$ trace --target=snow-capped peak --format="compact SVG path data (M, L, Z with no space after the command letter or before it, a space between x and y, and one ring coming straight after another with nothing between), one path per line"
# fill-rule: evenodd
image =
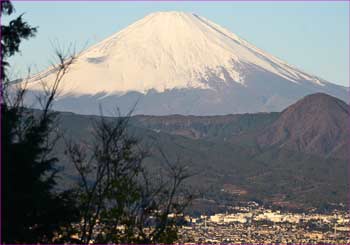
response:
M172 12L158 12L150 14L108 38L82 52L66 77L62 87L62 94L92 94L103 93L112 94L132 91L145 92L152 89L160 92L176 88L187 88L214 89L210 80L214 77L216 82L227 83L237 83L243 86L247 86L246 79L247 72L252 73L256 69L267 71L294 83L299 83L306 80L316 84L323 85L317 77L311 76L260 50L231 32L208 20L195 14L171 11ZM53 80L47 71L35 76L33 80L44 76L47 82ZM32 89L40 89L40 83L35 81L30 84Z

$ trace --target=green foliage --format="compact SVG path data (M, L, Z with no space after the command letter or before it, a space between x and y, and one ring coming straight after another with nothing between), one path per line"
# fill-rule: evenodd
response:
M52 102L57 91L56 87L43 96L42 100L44 109L38 116L23 107L23 102L26 91L25 89L9 92L9 87L5 85L8 78L5 72L8 65L6 59L19 51L19 46L22 40L34 36L36 29L31 27L19 16L7 25L1 26L2 38L1 42L2 54L1 72L2 76L1 127L1 143L3 153L2 164L2 235L3 242L10 243L49 243L55 240L57 234L65 224L70 223L76 218L72 197L70 191L56 192L56 170L55 165L57 158L53 156L52 151L58 136L54 132L56 120L56 114L50 111ZM10 15L14 10L12 4L8 1L1 1L1 14ZM58 77L57 85L62 78ZM65 70L65 65L61 70Z
M46 242L51 242L62 225L74 219L74 204L72 207L72 199L68 192L55 193L54 189L56 184L55 177L58 170L54 167L58 159L51 155L53 145L50 141L53 123L55 119L55 114L49 112L45 113L38 117L34 116L33 113L18 106L12 108L3 102L1 106L2 118L2 152L5 153L2 160L3 214L3 241L10 243L14 243L23 242L27 243Z
M19 50L20 43L24 40L34 37L37 31L37 27L31 27L28 23L23 20L23 14L10 21L8 25L1 25L1 75L2 83L8 79L7 74L7 69L9 65L6 59L11 56L20 51ZM6 15L11 15L14 11L13 6L10 1L4 0L6 1L1 1L1 16Z

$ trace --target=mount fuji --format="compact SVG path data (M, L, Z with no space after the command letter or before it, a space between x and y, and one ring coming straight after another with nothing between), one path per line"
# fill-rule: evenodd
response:
M81 114L99 114L99 105L103 106L105 114L112 114L115 108L119 107L122 113L126 113L137 103L134 113L158 115L175 114L211 115L280 111L306 95L318 92L327 93L348 102L348 88L330 83L316 76L310 75L291 65L261 50L224 28L196 14L177 12L158 12L150 14L126 28L80 53L61 84L60 91L54 109L62 111L69 111ZM30 78L28 89L34 93L42 91L42 79L50 85L54 80L54 70L50 68Z

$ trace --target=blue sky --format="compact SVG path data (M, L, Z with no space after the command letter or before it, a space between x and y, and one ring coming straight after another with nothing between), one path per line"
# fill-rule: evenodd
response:
M29 66L33 73L47 67L53 56L52 43L58 42L63 46L73 43L79 49L85 48L105 38L152 12L172 10L190 12L203 16L232 31L256 46L311 74L317 75L329 81L345 86L349 86L349 2L208 2L88 2L49 2L13 1L16 11L15 16L25 12L24 18L32 25L39 27L37 36L23 43L21 47L22 53L11 59L13 66L13 76L24 74ZM8 17L1 21L7 22Z

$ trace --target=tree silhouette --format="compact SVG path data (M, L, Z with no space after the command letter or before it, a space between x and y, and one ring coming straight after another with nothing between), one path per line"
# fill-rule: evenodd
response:
M2 37L1 44L2 50L1 75L2 83L1 118L2 176L2 243L88 243L92 242L109 243L173 243L177 238L178 218L191 199L191 195L182 189L184 180L189 177L186 168L177 162L173 164L162 151L167 171L155 178L149 175L142 163L147 153L140 150L137 140L133 139L127 132L130 115L123 117L119 116L110 122L101 115L100 122L94 125L95 136L93 144L87 145L84 141L68 143L67 153L70 163L74 165L79 179L76 187L68 190L58 190L56 181L58 170L55 165L58 160L54 153L56 143L60 136L57 113L51 110L58 91L61 81L75 60L75 55L65 55L60 51L55 52L59 62L51 68L55 73L55 79L46 84L43 80L43 93L39 99L41 110L26 108L24 99L28 91L24 79L21 83L22 87L16 87L8 80L7 71L10 67L6 59L18 52L22 40L34 36L36 29L24 22L21 15L6 26L2 26ZM11 15L14 10L10 1L1 1L1 14Z
M15 53L19 52L19 48L20 44L23 40L28 39L35 36L37 29L36 27L31 27L28 23L23 20L23 14L10 21L8 25L1 25L1 75L2 83L8 79L6 72L7 67L8 68L9 64L6 60L8 57L13 56ZM0 14L2 18L3 15L11 15L15 10L11 2L7 0L1 2L1 10Z
M8 79L6 72L9 65L5 59L19 51L19 46L22 40L34 36L36 30L23 21L21 15L6 26L1 26L2 36L1 44L2 50L2 60L1 64L2 78L1 122L2 170L2 243L26 243L51 242L64 224L69 223L75 218L74 206L69 191L59 193L55 191L57 169L54 165L58 159L51 154L58 135L55 135L56 114L51 111L52 103L57 93L59 84L64 75L73 61L74 57L67 58L58 52L59 64L57 68L56 79L52 86L46 90L41 98L42 106L42 111L38 112L24 108L23 102L26 91L25 86L15 89ZM1 1L1 13L10 15L14 10L12 4L8 1Z
M67 154L70 160L74 165L80 177L77 184L77 204L79 208L82 222L77 225L79 243L156 243L164 243L169 244L176 241L178 225L184 210L192 199L192 195L183 189L185 180L191 176L185 167L178 158L175 162L170 161L164 152L160 150L165 164L164 172L156 176L149 173L143 163L148 154L140 145L138 141L132 138L128 133L130 115L122 117L120 116L110 119L101 116L93 128L93 139L88 142L79 142L67 141Z

